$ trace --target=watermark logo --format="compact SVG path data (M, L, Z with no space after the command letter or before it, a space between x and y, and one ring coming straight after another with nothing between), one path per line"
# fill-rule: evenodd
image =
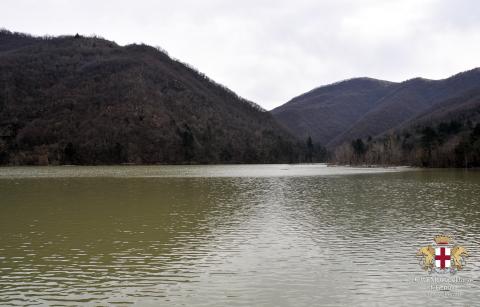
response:
M461 270L465 267L468 254L465 248L459 245L454 244L452 237L447 235L436 235L433 244L421 247L417 253L417 256L421 257L420 264L423 269L431 273L446 273L455 274L456 272Z

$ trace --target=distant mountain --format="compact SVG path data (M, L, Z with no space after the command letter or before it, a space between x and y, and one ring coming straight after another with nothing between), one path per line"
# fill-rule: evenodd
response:
M278 124L271 115L255 104L244 99L185 64L169 57L164 51L144 45L130 45L122 47L113 42L96 37L70 36L40 38L2 30L0 34L0 164L100 164L123 163L236 163L281 162L298 161L300 152L295 139Z
M276 108L271 111L275 118L292 132L296 136L300 139L307 139L310 135L314 142L326 145L334 139L352 127L352 125L380 104L380 99L396 87L396 83L367 78L356 78L317 88L293 99L281 106Z
M332 149L342 144L360 138L374 138L399 128L421 115L425 116L442 108L448 114L445 108L462 109L458 104L452 105L447 104L449 100L466 95L480 88L480 69L477 68L451 77L443 80L430 80L419 78L413 79L400 83L395 83L365 78L353 79L318 88L293 99L285 104L271 111L275 118L291 131L296 136L303 139L310 135L314 142L319 142ZM470 106L476 102L468 102Z
M411 128L412 126L427 125L431 124L432 125L448 121L459 121L463 122L470 121L473 123L480 122L480 86L479 86L469 91L467 91L459 95L444 100L438 103L424 111L411 120L403 124L400 128L407 129Z

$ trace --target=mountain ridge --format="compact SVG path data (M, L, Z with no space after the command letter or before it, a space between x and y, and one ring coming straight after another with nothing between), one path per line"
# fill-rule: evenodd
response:
M459 73L447 78L437 80L433 80L417 77L399 83L369 78L354 78L319 87L292 99L283 105L272 110L272 114L293 134L302 139L311 136L314 141L323 144L332 149L344 142L358 138L374 137L396 128L409 121L423 111L446 99L454 97L480 86L480 67ZM361 95L358 89L348 85L355 82L364 82L365 79L374 80L379 84L383 83L387 86L387 90L380 87L374 88L369 101L369 107L361 109L357 105ZM330 97L321 96L323 92L342 92L336 96ZM347 117L342 108L347 108L356 115ZM338 104L326 109L329 101ZM341 124L342 129L338 129L338 123L346 120L350 122Z
M300 161L302 149L295 139L278 124L271 115L252 102L238 96L232 91L210 79L190 66L172 58L160 49L144 45L134 44L123 46L99 37L85 37L80 35L55 37L37 37L1 30L0 35L0 164L18 165L29 164L109 164L130 163L143 164L166 163L263 163Z

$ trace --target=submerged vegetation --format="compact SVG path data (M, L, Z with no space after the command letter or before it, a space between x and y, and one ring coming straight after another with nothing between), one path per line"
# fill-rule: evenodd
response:
M469 120L463 122L455 120L447 122L441 122L435 125L417 126L399 133L392 133L376 139L357 139L349 143L345 143L336 149L331 162L345 164L390 165L407 165L423 167L480 167L480 123L474 123Z

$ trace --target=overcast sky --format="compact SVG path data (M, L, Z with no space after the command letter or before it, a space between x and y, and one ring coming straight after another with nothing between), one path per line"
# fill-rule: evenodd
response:
M437 79L480 66L480 1L476 0L356 0L294 0L290 1L272 0L172 0L168 1L78 0L1 0L0 5L0 26L13 31L27 32L38 35L81 34L96 34L123 45L135 42L141 42L166 49L170 55L194 66L216 81L225 85L242 96L270 109L284 103L293 97L318 86L353 77L366 76L394 81L400 81L418 76Z

